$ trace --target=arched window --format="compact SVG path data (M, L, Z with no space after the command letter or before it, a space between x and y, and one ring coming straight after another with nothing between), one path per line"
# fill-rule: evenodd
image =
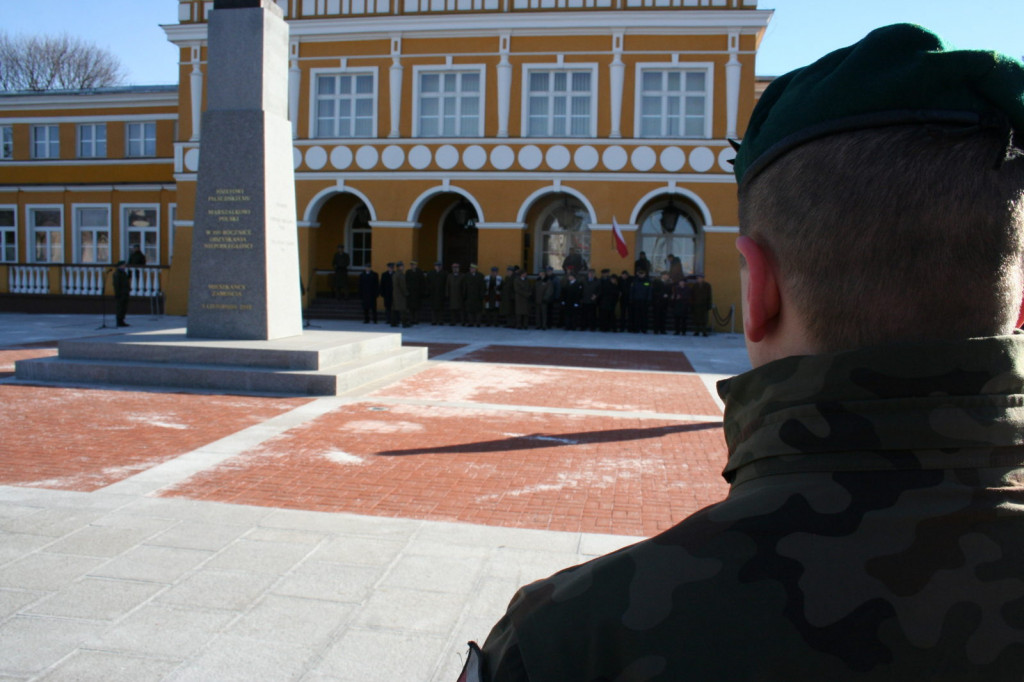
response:
M591 232L589 226L589 212L579 200L569 195L564 194L556 196L541 213L538 225L539 235L537 242L538 254L537 270L551 266L557 271L565 271L565 266L576 260L577 268L584 267L590 262ZM578 264L581 259L583 266Z
M352 210L350 217L350 224L348 232L350 236L350 243L348 251L351 258L352 267L362 268L366 264L371 262L372 248L372 232L370 224L370 213L365 205L360 204Z
M696 213L687 206L679 206L670 200L661 204L647 214L641 223L638 250L645 252L654 273L670 270L666 256L671 255L680 258L683 270L687 275L703 269L704 245L704 233Z

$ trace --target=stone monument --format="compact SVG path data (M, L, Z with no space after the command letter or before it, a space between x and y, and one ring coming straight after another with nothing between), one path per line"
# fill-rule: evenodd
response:
M215 0L208 22L208 66L207 109L203 115L191 260L187 337L211 339L270 340L302 334L302 320L291 124L288 120L288 26L274 0Z

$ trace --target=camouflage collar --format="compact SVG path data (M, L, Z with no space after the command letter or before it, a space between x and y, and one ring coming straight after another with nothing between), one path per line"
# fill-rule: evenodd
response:
M1024 334L965 341L879 347L834 354L785 358L720 383L719 392L725 402L725 434L731 456L723 475L734 484L764 474L816 471L855 471L1024 465Z

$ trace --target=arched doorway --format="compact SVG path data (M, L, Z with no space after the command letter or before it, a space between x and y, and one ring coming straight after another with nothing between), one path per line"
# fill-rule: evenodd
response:
M556 193L543 198L534 223L534 264L537 271L550 267L559 272L563 272L571 265L577 270L585 268L590 263L591 249L590 213L580 200L568 193Z
M455 195L444 214L442 221L442 229L440 250L442 263L445 269L449 269L452 263L459 263L465 273L468 263L475 263L478 258L478 250L479 234L476 225L478 218L476 211L472 204L462 196ZM452 199L452 195L447 195L448 200Z
M639 237L637 250L645 252L654 272L669 271L667 258L670 254L680 258L684 273L703 272L704 262L704 231L699 212L687 203L668 198L662 198L652 203L646 210L640 222Z
M314 291L317 295L333 294L338 283L334 278L333 260L339 246L343 247L349 258L349 291L354 290L354 279L365 263L372 262L372 231L370 225L371 211L358 196L348 193L338 193L327 199L320 208L316 217L318 225L313 243Z

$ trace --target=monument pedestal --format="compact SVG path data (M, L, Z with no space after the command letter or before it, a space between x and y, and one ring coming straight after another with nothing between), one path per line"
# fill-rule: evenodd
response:
M323 396L341 394L420 365L428 359L426 347L401 347L401 335L391 333L311 331L301 335L275 340L221 340L188 338L184 329L60 341L57 356L15 362L15 379L29 383L80 384L170 388L221 392Z

